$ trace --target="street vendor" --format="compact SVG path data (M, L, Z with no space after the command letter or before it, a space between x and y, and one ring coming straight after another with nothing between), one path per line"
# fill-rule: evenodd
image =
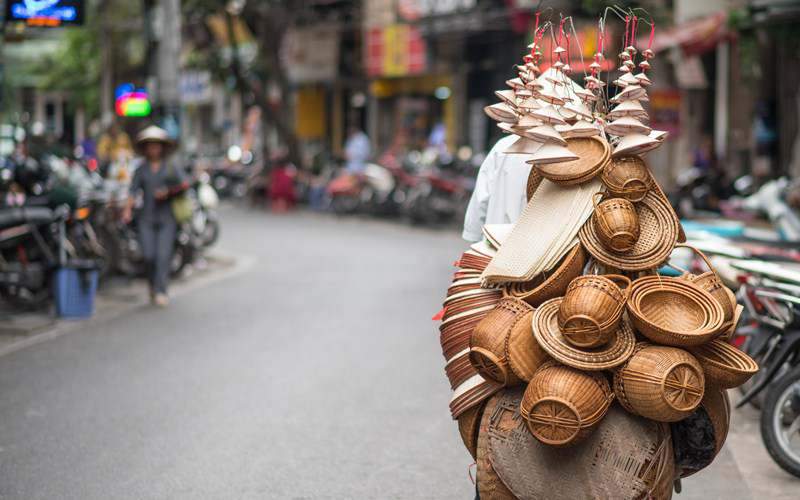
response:
M167 163L167 158L174 149L175 144L164 129L156 126L150 126L137 135L136 150L145 159L134 174L130 189L130 194L123 215L123 220L129 223L132 219L132 211L137 197L141 196L141 207L136 217L136 226L146 267L146 274L149 282L151 303L160 307L168 306L167 290L177 228L173 202L187 190L188 184L181 169L175 165Z
M482 229L485 224L508 224L516 221L527 203L526 194L527 180L532 166L526 163L527 157L523 155L503 153L518 139L513 135L508 135L498 141L489 153L480 168L473 193L466 212L462 236L466 241L475 242L483 238Z

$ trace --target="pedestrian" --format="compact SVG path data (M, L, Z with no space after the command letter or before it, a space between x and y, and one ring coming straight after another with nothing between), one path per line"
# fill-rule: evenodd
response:
M284 213L293 208L296 202L295 182L296 170L286 157L279 157L275 163L270 173L269 191L268 195L271 203L271 208L273 212Z
M365 169L367 161L371 154L371 148L370 141L367 135L357 127L351 126L348 134L348 138L345 144L345 149L346 169L348 173L358 175L363 173Z
M132 212L137 197L141 195L141 208L137 214L135 222L146 268L146 274L149 282L151 303L160 307L168 305L168 284L177 228L177 223L173 209L174 201L187 190L188 184L181 169L173 164L168 164L167 158L174 149L175 144L164 129L155 126L151 126L144 129L136 138L136 151L145 158L134 174L130 188L130 194L123 215L124 222L131 222Z
M516 222L527 203L526 192L527 181L532 167L526 163L527 155L503 153L518 139L512 134L499 140L489 153L480 168L473 193L466 212L462 236L466 241L475 242L483 238L482 228L486 224L508 224Z

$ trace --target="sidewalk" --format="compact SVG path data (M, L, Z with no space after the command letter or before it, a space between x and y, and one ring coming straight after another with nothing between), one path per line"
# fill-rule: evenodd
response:
M0 357L18 350L84 327L89 322L101 322L118 316L129 310L150 305L145 280L117 276L110 279L99 291L96 299L94 316L86 320L63 320L56 318L52 308L34 312L17 312L7 304L0 302ZM235 257L216 252L206 256L204 260L185 270L179 278L173 280L171 287L171 295L178 295L211 280L226 276L238 263Z

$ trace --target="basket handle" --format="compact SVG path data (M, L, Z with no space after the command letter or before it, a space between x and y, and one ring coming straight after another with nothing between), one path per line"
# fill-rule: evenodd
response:
M599 204L597 201L597 195L601 195L601 200L604 195L605 197L605 193L601 192L597 192L592 195L592 202L595 209L596 211L598 208Z
M570 321L575 320L585 320L591 322L599 335L602 330L601 325L593 318L589 316L582 314L576 314L567 318L564 322L566 326Z
M615 283L619 287L623 294L625 301L629 298L632 281L626 276L618 274L608 274L603 276ZM617 282L621 282L624 283L624 287L619 285Z
M716 270L712 265L708 257L700 250L694 246L684 243L679 243L675 246L689 249L701 258L706 264L710 271L714 272L716 275Z

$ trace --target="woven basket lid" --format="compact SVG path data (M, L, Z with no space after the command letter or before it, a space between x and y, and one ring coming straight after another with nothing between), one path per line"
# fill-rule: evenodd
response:
M516 388L503 390L491 400L484 411L480 440L487 437L490 461L499 477L515 497L521 500L564 500L612 498L616 500L630 500L646 498L671 499L674 470L670 433L666 425L634 416L626 412L617 405L612 405L608 413L595 430L586 440L567 448L552 447L539 442L530 434L520 413L521 390Z
M556 298L544 302L535 312L532 319L532 325L533 333L540 346L552 357L556 360L571 367L589 371L607 370L625 363L633 353L636 344L635 335L626 317L620 322L619 330L612 337L612 341L605 346L593 349L583 349L572 346L559 329L558 322L558 310L563 298Z
M610 154L610 147L605 139L598 137L576 137L567 140L567 147L577 158L571 161L545 164L536 164L536 168L542 176L556 183L573 181L579 179L585 181L595 177L609 160Z
M641 271L658 267L667 260L679 238L680 232L680 224L669 202L662 198L652 190L635 206L639 217L640 233L639 239L629 251L623 252L615 252L605 247L597 234L593 218L583 225L579 233L579 238L586 249L596 260L605 265L627 271Z

